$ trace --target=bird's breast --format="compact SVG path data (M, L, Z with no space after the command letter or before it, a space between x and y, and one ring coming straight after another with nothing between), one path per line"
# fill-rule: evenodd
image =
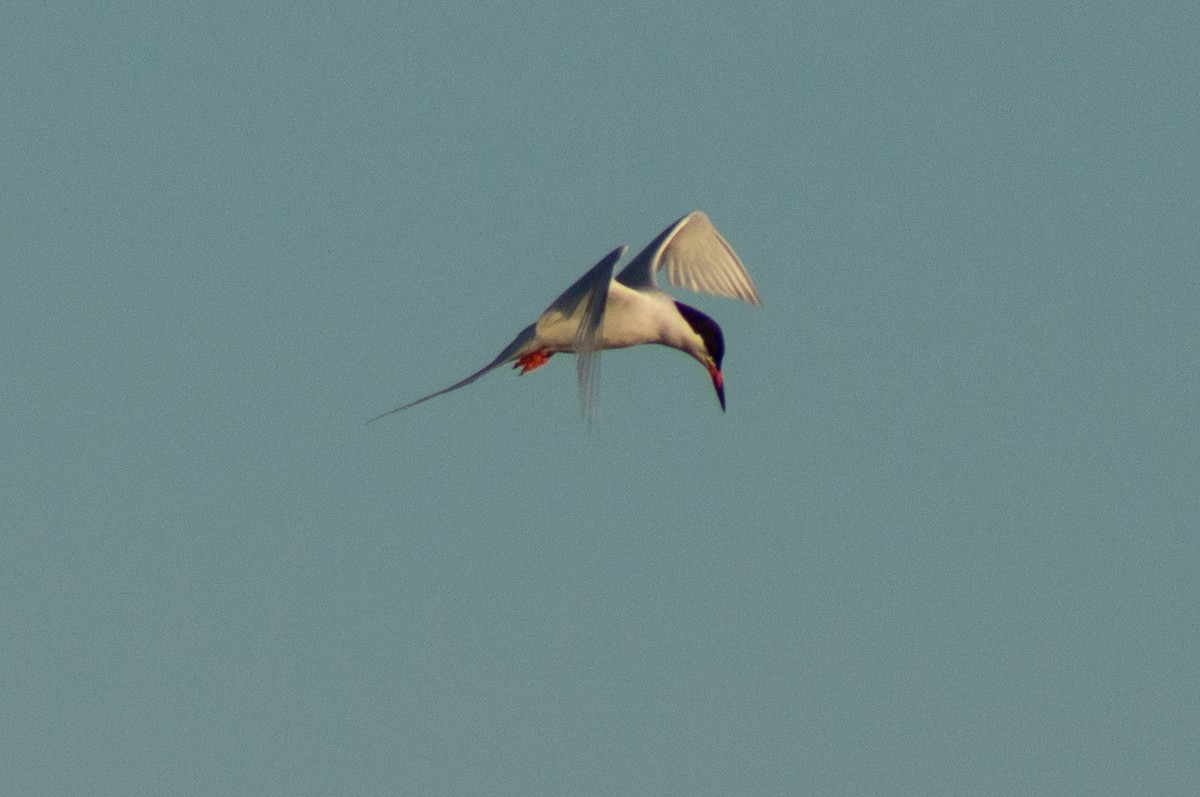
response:
M610 287L603 318L597 336L597 347L601 349L624 348L647 344L661 344L688 351L695 347L695 333L683 319L670 296L658 291L638 291L614 281ZM579 322L578 316L567 317L560 314L548 314L537 322L537 341L546 348L556 351L569 352L574 350L574 342Z

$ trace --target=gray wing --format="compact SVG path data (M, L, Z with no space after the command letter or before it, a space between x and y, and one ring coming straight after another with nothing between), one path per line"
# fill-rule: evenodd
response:
M584 274L551 304L539 319L536 326L547 333L547 337L554 337L552 329L574 327L572 338L572 349L577 355L577 374L579 385L581 412L590 422L595 418L598 397L600 353L596 343L603 318L614 267L626 250L622 246L611 251Z
M535 338L535 325L530 325L523 330L495 359L483 368L455 384L424 397L392 409L379 415L367 422L368 424L387 416L396 413L470 384L482 376L498 367L516 359L524 353L523 348Z
M591 424L597 417L601 351L595 346L606 306L612 271L616 263L624 253L625 246L617 249L598 264L592 286L587 295L574 341L581 413ZM607 268L598 268L605 263Z
M657 287L656 272L665 271L668 283L694 291L743 300L753 305L761 305L761 299L741 260L702 211L697 210L688 214L666 228L617 275L616 280L634 289L652 289Z

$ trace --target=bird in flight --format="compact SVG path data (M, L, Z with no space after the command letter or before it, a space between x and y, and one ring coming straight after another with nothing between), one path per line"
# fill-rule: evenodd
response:
M558 297L533 324L526 327L489 364L455 384L376 416L371 422L468 385L494 369L511 362L523 374L544 366L555 353L576 353L581 406L584 416L591 418L596 404L600 351L649 344L667 345L691 356L707 369L723 412L725 408L724 377L721 369L724 352L723 332L711 317L658 289L657 274L663 272L669 284L698 292L740 299L758 307L762 302L741 260L703 212L695 210L668 226L613 278L613 269L626 250L624 246L612 250Z

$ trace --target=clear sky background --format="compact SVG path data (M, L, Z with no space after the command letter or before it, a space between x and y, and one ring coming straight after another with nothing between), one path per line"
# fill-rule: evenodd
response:
M1200 49L1200 6L1192 3L356 4L349 10L295 4L29 3L3 12L0 150L0 792L7 794L913 794L1194 794L1200 781ZM724 326L729 413L721 414L703 368L673 350L650 348L605 354L599 425L580 420L571 357L522 378L502 370L461 391L365 427L370 416L458 380L486 362L583 270L617 244L637 247L692 208L704 208L746 262L766 305L680 294Z

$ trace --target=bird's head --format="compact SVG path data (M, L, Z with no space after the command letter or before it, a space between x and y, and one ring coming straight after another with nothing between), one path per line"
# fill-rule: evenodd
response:
M701 351L692 354L707 368L723 412L725 410L725 400L723 374L721 368L724 352L723 334L719 326L711 317L692 307L676 301L677 308L685 320L700 338L702 344Z

